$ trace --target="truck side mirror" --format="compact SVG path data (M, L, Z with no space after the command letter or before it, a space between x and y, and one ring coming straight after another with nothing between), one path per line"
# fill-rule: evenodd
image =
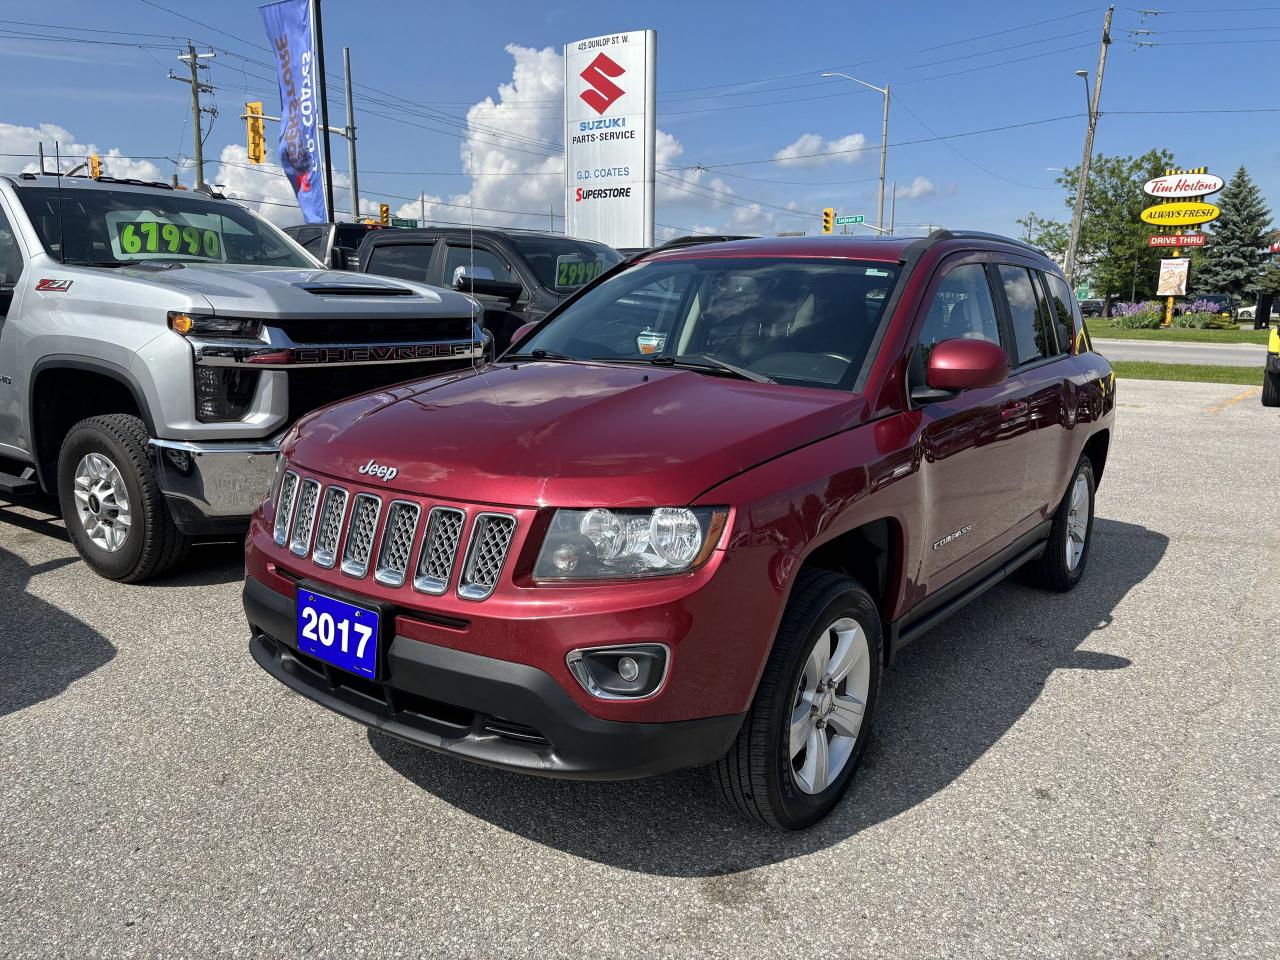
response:
M345 270L349 269L349 258L347 250L342 247L335 246L330 249L327 258L327 262L329 269L340 270Z

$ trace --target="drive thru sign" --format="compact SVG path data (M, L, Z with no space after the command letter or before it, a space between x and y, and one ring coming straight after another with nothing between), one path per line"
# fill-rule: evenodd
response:
M602 36L568 44L565 48L565 211L567 236L600 241L613 247L642 247L653 246L656 126L656 33L648 30Z

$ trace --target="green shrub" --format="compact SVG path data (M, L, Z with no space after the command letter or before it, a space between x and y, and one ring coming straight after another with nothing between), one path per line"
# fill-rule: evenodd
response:
M1238 326L1236 322L1217 313L1201 312L1189 312L1174 316L1171 326L1178 328L1191 329L1234 329Z
M1110 326L1120 329L1155 329L1161 326L1163 318L1161 313L1157 309L1148 310L1144 309L1134 313L1111 317Z

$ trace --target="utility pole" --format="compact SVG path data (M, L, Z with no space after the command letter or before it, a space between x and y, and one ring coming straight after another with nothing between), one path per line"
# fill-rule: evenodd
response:
M189 78L177 76L170 70L169 78L189 84L191 90L194 137L194 155L196 178L196 189L205 187L203 160L202 114L208 113L212 119L218 115L215 107L202 107L200 101L200 93L212 93L216 88L200 79L199 70L208 68L199 61L215 57L213 52L197 54L193 45L189 40L187 54L179 55L177 59L188 64L190 73Z
M820 74L822 78L837 77L849 80L874 91L881 93L884 101L883 110L882 133L879 184L878 211L876 227L877 235L882 235L886 234L884 219L884 209L887 157L887 137L890 97L890 90L888 86L881 88L843 73L832 71L827 71Z
M359 222L359 192L357 166L356 133L353 102L349 48L343 46L343 56L346 110L346 120L345 135L348 142L349 168L351 199L351 212L353 222Z
M312 0L313 14L313 22L316 38L316 48L318 75L318 91L320 103L320 119L323 142L326 206L329 221L336 220L333 197L333 183L329 131L329 124L321 7L321 0Z
M892 236L895 230L896 214L896 181L892 183L891 206L891 210L888 233Z
M1110 5L1105 15L1096 73L1090 97L1088 76L1085 70L1075 72L1085 80L1087 98L1088 118L1082 163L1078 178L1077 191L1069 240L1065 261L1064 270L1068 284L1074 287L1074 277L1088 180L1099 111L1101 93L1108 47L1112 41L1110 31L1114 7Z

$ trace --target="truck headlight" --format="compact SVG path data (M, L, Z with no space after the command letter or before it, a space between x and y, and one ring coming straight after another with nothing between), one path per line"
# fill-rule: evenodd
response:
M233 367L218 367L199 365L194 367L194 396L196 416L199 421L207 423L237 421L243 419L248 414L258 385L260 371Z
M168 314L168 324L171 329L184 336L193 337L214 337L244 339L257 339L261 333L263 325L262 319L228 317L191 314L171 310Z
M707 560L718 543L729 513L725 507L661 507L649 509L557 509L542 545L533 571L534 580L572 580L619 579L676 574L695 569Z

